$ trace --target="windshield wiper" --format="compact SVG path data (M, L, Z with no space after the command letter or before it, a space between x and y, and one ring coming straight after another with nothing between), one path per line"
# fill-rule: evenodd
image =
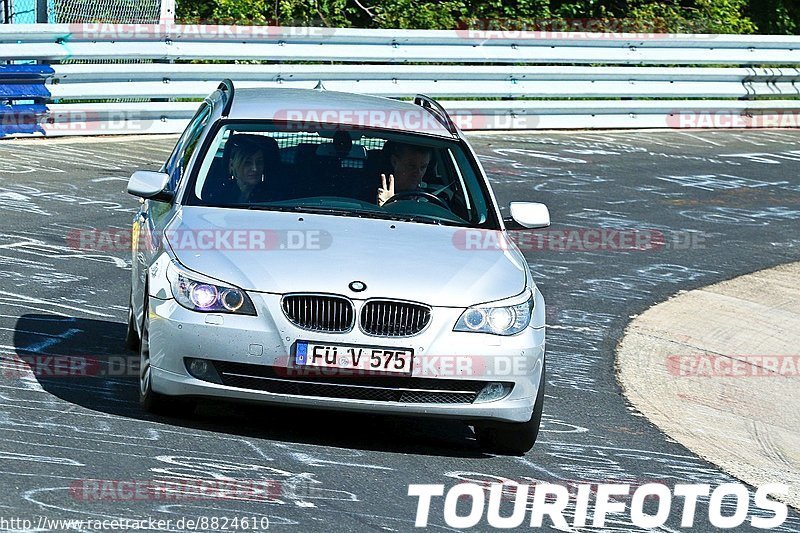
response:
M444 225L441 220L423 215L407 215L392 213L388 213L384 211L372 211L350 210L331 208L314 207L296 206L295 211L307 211L324 214L332 214L362 218L422 223L437 225Z
M299 206L295 205L289 206L283 205L263 204L239 203L237 204L220 204L207 206L205 207L240 209L272 211L291 212L303 212L303 211L316 213L339 214L349 214L349 211L340 209L319 207L315 206Z
M260 204L227 204L210 206L210 207L227 208L239 208L251 210L257 210L289 212L307 212L317 214L326 214L338 216L351 216L359 218L377 219L410 222L440 225L459 226L459 224L443 222L439 219L422 215L406 215L384 212L386 211L368 211L352 210L329 207L296 205L288 206L282 205Z
M409 215L391 214L384 217L392 220L412 222L439 225L443 225L443 222L439 219L422 215Z
M437 225L444 225L440 220L426 217L422 216L410 216L403 219L411 222L422 223Z

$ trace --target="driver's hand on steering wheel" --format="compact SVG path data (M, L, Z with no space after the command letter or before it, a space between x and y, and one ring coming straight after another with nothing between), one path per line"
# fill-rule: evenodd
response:
M381 206L388 200L395 195L394 186L394 178L393 174L389 174L388 183L387 187L387 179L385 174L381 174L381 187L377 191L377 205Z

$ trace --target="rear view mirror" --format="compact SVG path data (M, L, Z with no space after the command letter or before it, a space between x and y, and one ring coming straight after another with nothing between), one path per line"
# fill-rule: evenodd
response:
M170 201L172 198L172 193L165 190L171 177L166 173L147 171L136 171L130 177L127 188L127 193L143 198L164 201Z
M504 218L504 222L507 230L517 230L538 228L542 228L550 226L550 218L549 211L546 205L541 203L525 202L510 202L510 217Z

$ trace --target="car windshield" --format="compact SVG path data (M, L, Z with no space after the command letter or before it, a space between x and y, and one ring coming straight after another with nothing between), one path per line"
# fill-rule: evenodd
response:
M378 130L350 129L337 127L290 129L278 123L250 123L227 123L217 131L188 188L185 204L202 206L323 213L333 215L410 221L423 223L497 229L497 225L490 198L468 155L458 141Z

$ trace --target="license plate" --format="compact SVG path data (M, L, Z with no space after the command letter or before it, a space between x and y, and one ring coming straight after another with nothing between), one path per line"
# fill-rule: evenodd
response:
M295 357L296 366L311 367L334 368L382 373L411 374L412 370L413 349L378 347L320 344L303 341L298 341Z

